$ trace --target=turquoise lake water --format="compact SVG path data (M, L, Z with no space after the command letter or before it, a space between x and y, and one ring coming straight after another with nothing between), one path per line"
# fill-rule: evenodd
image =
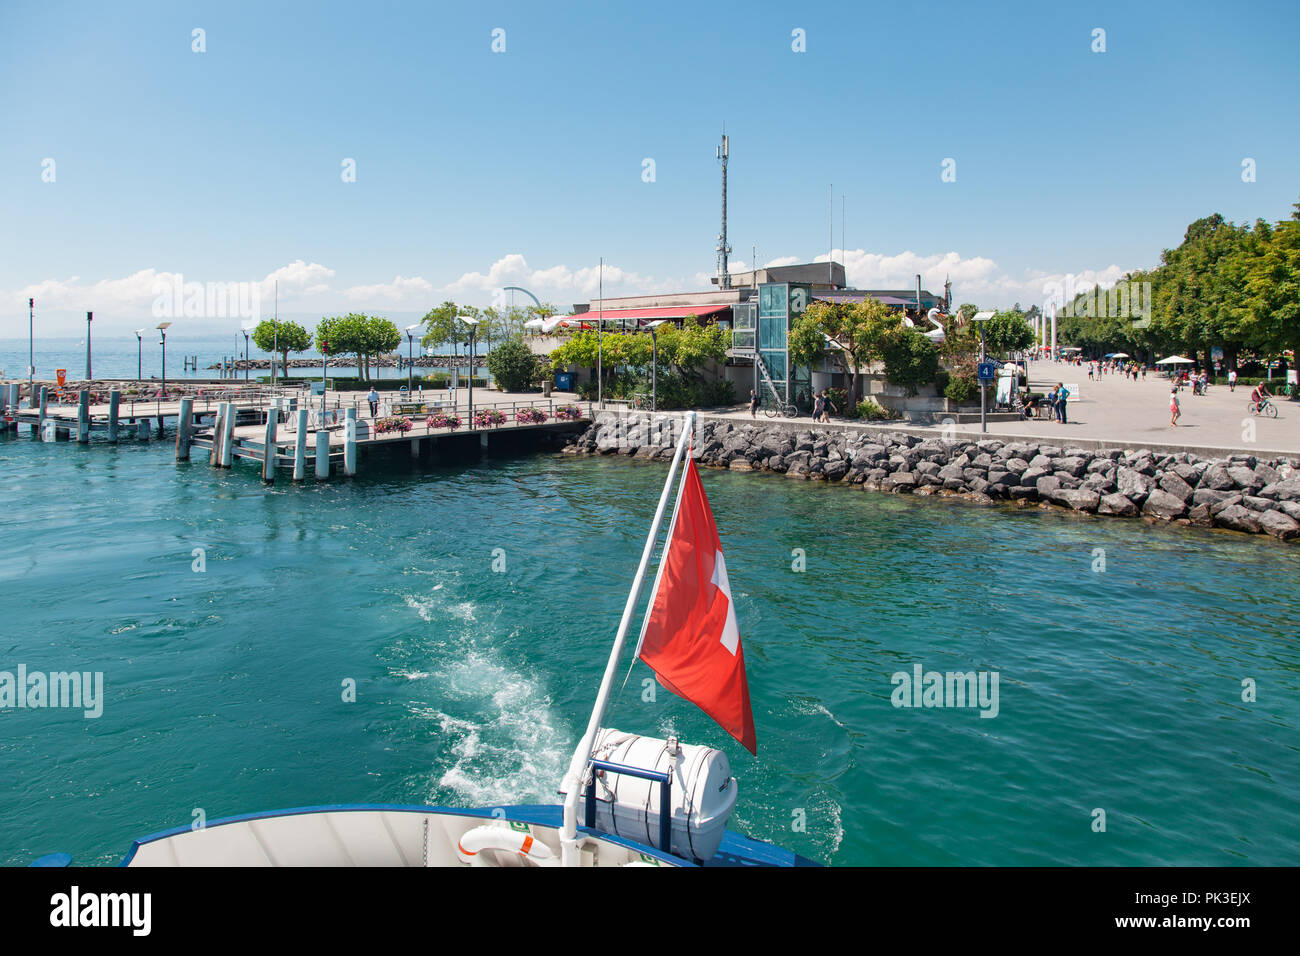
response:
M39 444L23 436L1 440L0 671L102 670L106 702L98 720L67 710L0 709L0 862L19 866L46 852L68 851L78 863L117 863L134 838L194 820L311 804L384 802L485 806L551 801L592 702L665 472L661 465L532 455L417 468L396 460L356 480L263 487L251 466L223 472L173 461L170 445ZM1300 548L1230 534L901 497L705 469L741 624L760 749L754 759L693 707L664 691L643 702L639 664L606 725L726 749L741 788L731 828L835 865L1292 864L1300 862L1300 661L1295 614ZM999 714L983 719L976 708L895 708L891 674L923 670L997 672ZM356 681L356 702L342 701L344 680ZM1243 680L1253 680L1258 700L1243 702ZM1106 811L1106 832L1093 832L1095 809ZM205 549L206 570L194 572L194 548ZM799 548L807 571L791 570Z

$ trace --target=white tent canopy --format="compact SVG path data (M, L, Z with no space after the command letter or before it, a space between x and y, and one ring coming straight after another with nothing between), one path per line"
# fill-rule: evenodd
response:
M1195 364L1192 360L1179 356L1170 356L1156 362L1155 364L1160 365L1189 364Z

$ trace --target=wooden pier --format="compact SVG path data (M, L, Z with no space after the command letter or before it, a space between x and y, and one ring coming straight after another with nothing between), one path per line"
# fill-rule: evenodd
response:
M383 400L373 417L364 398L354 393L310 396L306 389L209 388L171 399L124 399L118 388L94 401L89 389L57 390L48 385L39 386L37 401L25 408L19 401L20 385L0 384L0 427L15 432L21 423L39 440L89 443L93 432L103 432L111 444L126 438L145 440L163 436L166 422L175 422L175 460L186 461L201 452L211 467L230 468L241 458L256 463L264 482L272 483L282 469L299 481L311 476L321 481L333 475L354 476L371 449L405 447L411 460L433 459L441 445L462 452L468 446L487 452L495 436L578 431L592 421L591 403L557 402L548 398L520 401L474 402L473 412L481 419L476 423L466 402ZM450 415L462 422L456 429L442 423Z
M220 408L211 427L186 435L178 433L177 458L189 457L193 449L207 452L208 461L216 467L231 467L238 458L258 463L264 482L271 483L281 469L290 472L294 480L326 479L331 475L356 476L360 462L374 448L406 449L412 461L435 458L440 446L453 444L463 449L468 442L487 452L494 438L540 431L576 432L591 422L592 412L588 403L567 406L579 409L577 418L556 418L556 403L544 398L533 402L475 403L475 411L496 410L506 419L501 424L473 426L465 404L455 408L446 403L431 406L434 410L395 416L381 413L374 418L362 417L361 401L325 411L297 406L279 414L267 414L258 424L237 424ZM428 424L429 417L438 413L457 416L467 424L454 428ZM377 422L394 418L411 422L408 430L378 431ZM520 411L531 412L536 420L519 421Z

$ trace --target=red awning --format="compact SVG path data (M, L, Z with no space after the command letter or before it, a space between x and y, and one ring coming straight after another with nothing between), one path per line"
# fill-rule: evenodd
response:
M601 320L606 326L633 327L658 319L682 319L692 314L702 319L711 316L730 311L731 305L705 305L701 306L683 306L629 309L616 309L592 310L588 312L565 316L561 323L563 327L572 328L587 326L595 328Z

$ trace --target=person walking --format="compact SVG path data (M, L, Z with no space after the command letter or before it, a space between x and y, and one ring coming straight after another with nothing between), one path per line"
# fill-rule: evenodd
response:
M1170 399L1171 427L1177 426L1177 421L1181 414L1180 405L1178 397L1178 387L1171 388Z
M829 424L830 420L830 410L834 409L835 413L838 414L838 408L832 403L827 389L823 389L821 395L823 406L821 422Z
M1067 418L1067 410L1066 408L1068 396L1068 390L1066 390L1062 383L1057 383L1057 396L1059 420L1062 424L1068 423Z
M1237 380L1237 372L1235 367L1228 372L1228 381L1230 389L1230 392L1235 392L1235 387Z
M369 404L370 412L371 419L376 418L379 399L379 395L376 388L372 386L366 397Z
M814 393L813 418L814 422L820 422L824 413L825 403L823 394L818 393Z
M750 389L750 403L751 418L756 417L756 413L760 405L760 401L759 397L754 389Z

